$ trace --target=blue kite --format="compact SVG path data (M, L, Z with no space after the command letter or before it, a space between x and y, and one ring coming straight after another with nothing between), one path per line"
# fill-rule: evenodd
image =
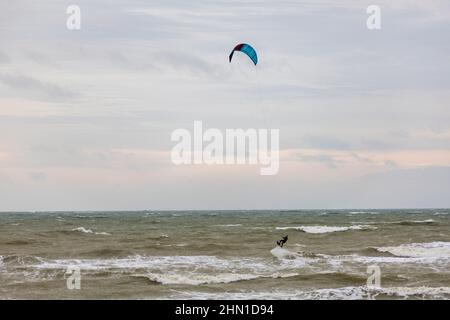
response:
M232 51L229 56L229 62L231 63L232 58L235 51L239 51L244 53L253 61L254 65L257 65L258 61L257 54L253 47L248 44L242 43L243 44L238 44Z

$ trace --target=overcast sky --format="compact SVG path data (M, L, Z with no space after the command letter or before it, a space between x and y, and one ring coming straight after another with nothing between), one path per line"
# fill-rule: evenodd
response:
M0 210L216 209L450 207L450 4L448 0L345 1L341 0L277 1L144 1L132 0L40 1L2 0L0 8ZM205 128L280 128L281 161L279 175L259 176L259 166L174 166L170 160L171 132L178 128L192 129L194 120L202 120ZM229 65L227 56L234 45L243 42L251 43L259 54L259 63L256 68L240 55ZM66 28L66 9L71 3L81 7L81 30L71 31ZM371 3L381 6L381 30L368 30L366 9Z

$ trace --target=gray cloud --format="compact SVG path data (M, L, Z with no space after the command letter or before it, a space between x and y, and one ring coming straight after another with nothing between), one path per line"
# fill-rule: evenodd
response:
M340 161L329 155L324 154L310 155L304 155L300 153L296 154L296 159L303 162L316 162L323 163L329 167L329 168L333 169L337 168L338 164L342 161Z
M47 178L47 176L45 172L30 172L29 175L32 180L38 182L42 182L46 180Z
M60 100L69 99L77 97L77 94L71 90L64 87L47 82L39 80L35 78L29 76L17 74L0 73L0 83L12 88L27 95L30 94L34 96L47 98L51 100Z
M349 149L349 144L337 138L329 136L308 136L303 139L307 147L311 147L321 149L328 149L345 150Z
M32 61L38 64L46 66L55 67L57 66L56 62L53 60L48 56L40 52L35 51L31 50L27 50L26 52L25 50L25 56Z
M357 192L358 197L353 199L355 204L367 206L371 204L374 208L379 207L391 208L398 207L450 207L450 199L448 196L448 191L450 187L450 167L441 167L414 169L399 169L395 167L391 170L381 173L368 175L362 178L358 183L359 189Z
M11 58L10 60L9 56L2 52L0 52L0 64L8 64L11 62Z
M365 9L372 1L349 0L265 1L202 1L80 0L76 2L82 9L82 30L73 32L66 29L66 3L47 0L36 2L18 0L0 3L0 37L9 50L0 53L0 85L2 104L0 119L0 145L9 147L0 157L3 174L17 184L11 189L2 178L4 198L18 199L1 205L16 208L22 206L24 196L38 192L40 201L26 203L29 209L67 208L73 201L55 196L54 190L77 190L79 208L91 209L85 199L99 199L95 208L113 208L124 204L131 208L151 206L161 208L256 207L275 207L273 194L280 194L279 205L286 207L441 205L449 202L443 198L448 187L448 168L427 168L422 172L405 170L403 158L379 157L385 151L411 150L411 155L433 152L441 158L449 148L450 98L450 41L442 41L450 33L449 0L379 0L382 11L382 30L367 31ZM192 120L203 120L206 127L228 128L267 127L280 129L281 149L314 149L296 155L291 168L280 167L279 185L255 175L224 169L210 173L204 168L187 168L184 176L164 157L154 160L147 150L171 151L170 133L179 127L192 128ZM255 67L238 58L230 65L227 59L230 49L239 42L249 42L257 48L260 63ZM316 162L334 170L308 171ZM17 177L17 172L29 173L28 185ZM36 187L35 181L43 177L42 172L52 178ZM233 201L224 200L223 191L233 190ZM118 176L116 185L105 186L104 180ZM408 183L420 185L425 180L428 186L409 188ZM432 159L431 163L445 163L446 159ZM392 195L399 190L401 196L396 200Z

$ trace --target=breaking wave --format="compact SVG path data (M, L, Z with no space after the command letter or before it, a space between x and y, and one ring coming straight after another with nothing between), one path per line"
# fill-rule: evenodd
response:
M215 293L201 292L178 292L170 296L171 299L195 299L204 300L208 299L217 300L223 299L230 300L244 300L248 299L263 300L333 300L353 300L372 299L392 297L397 297L407 299L412 299L416 298L423 299L450 299L450 287L397 287L375 288L369 288L366 286L349 286L349 287L309 290L302 291L298 290L292 291L270 291L264 292L248 291Z
M93 230L84 228L85 227L79 227L77 228L71 229L71 231L76 231L87 234L105 235L110 235L110 233L104 232L94 232Z
M388 252L396 256L400 257L404 257L423 258L421 257L430 258L450 258L450 242L431 242L427 243L417 243L403 244L398 246L378 247L376 249L381 252Z
M278 227L275 229L280 230L287 230L291 229L301 231L306 233L317 234L337 232L341 232L355 230L372 230L377 229L376 227L367 225L354 225L346 227L342 226L320 226L316 225L318 226L304 226L282 227Z

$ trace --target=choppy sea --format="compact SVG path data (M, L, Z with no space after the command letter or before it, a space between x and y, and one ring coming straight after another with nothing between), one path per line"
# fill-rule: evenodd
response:
M0 299L450 299L450 209L366 210L341 210L227 211L39 212L0 212ZM79 290L67 285L79 270ZM287 234L290 238L283 248L276 247L276 241Z

